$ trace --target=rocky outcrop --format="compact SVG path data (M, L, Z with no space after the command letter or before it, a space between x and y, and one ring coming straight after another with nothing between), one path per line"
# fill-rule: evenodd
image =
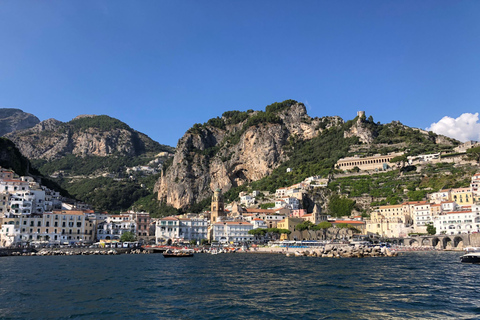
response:
M125 124L115 119L105 116L93 116L85 117L83 116L66 123L53 119L49 119L39 123L32 128L7 134L7 137L14 142L19 149L27 158L34 159L43 159L47 160L58 159L67 155L72 154L76 156L107 156L115 154L126 156L137 156L148 151L163 151L161 145L149 138L145 135L132 129ZM88 122L89 118L93 121Z
M214 188L221 188L224 193L231 188L258 180L268 175L283 162L288 159L286 149L295 145L295 141L310 139L326 128L344 121L337 117L314 119L307 115L305 106L300 103L294 103L288 107L268 116L269 121L259 122L254 120L267 115L263 112L252 112L246 120L236 124L227 125L222 128L205 125L195 130L189 130L179 141L172 165L162 175L156 185L159 200L178 208L184 208L211 195ZM223 123L228 123L228 119L222 117Z
M41 121L35 116L29 113L26 113L19 109L9 108L0 108L0 137L14 131L21 130L33 127Z
M370 145L373 141L375 137L376 136L374 131L369 129L365 125L365 116L364 112L360 111L356 119L357 119L354 123L349 129L344 132L344 137L347 138L354 137L358 137L360 141L361 142Z

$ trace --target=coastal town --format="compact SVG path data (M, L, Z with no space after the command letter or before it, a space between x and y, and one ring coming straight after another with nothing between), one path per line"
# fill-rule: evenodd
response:
M198 214L190 213L153 219L149 213L130 211L119 214L92 211L88 205L72 201L63 197L57 192L42 185L29 176L19 176L9 169L0 168L0 243L1 247L28 246L82 245L118 243L128 232L139 242L146 245L199 244L265 244L270 241L300 241L304 240L343 241L381 239L408 246L422 246L424 242L415 240L418 235L433 236L473 235L480 232L480 173L473 174L469 185L459 188L444 189L429 193L423 201L409 201L394 205L372 206L369 216L355 215L335 218L325 213L319 205L315 205L311 213L301 206L305 194L312 189L328 187L330 179L312 175L300 183L276 190L275 194L257 191L239 193L239 202L225 203L221 188L214 189L210 210ZM358 159L339 159L337 167L357 166L364 170L386 170L392 158L399 155L389 155ZM441 249L462 249L465 244L463 239L449 238L447 242L436 239L425 244ZM272 207L263 209L256 205L256 198L268 195L273 200ZM419 157L408 161L431 161L439 158L435 155Z

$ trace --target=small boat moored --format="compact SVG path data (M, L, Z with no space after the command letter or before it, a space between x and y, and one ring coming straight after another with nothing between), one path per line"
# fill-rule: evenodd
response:
M468 253L460 257L461 262L464 263L473 263L475 264L480 263L480 252L471 252L473 253Z
M163 255L165 258L174 257L193 257L194 255L194 254L193 250L168 250L164 252Z

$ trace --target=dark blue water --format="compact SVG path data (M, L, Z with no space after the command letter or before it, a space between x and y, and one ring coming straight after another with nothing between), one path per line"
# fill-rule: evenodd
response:
M460 264L459 259L460 253L446 252L406 253L395 258L334 259L261 254L221 254L217 255L197 254L194 258L166 259L161 255L77 256L20 257L1 257L0 262L0 319L260 319L480 319L480 265Z

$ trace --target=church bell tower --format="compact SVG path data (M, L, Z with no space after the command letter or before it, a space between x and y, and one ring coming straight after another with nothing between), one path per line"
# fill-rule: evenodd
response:
M218 222L220 217L225 217L223 196L220 188L216 188L218 189L215 189L211 204L211 213L210 218L211 224Z

